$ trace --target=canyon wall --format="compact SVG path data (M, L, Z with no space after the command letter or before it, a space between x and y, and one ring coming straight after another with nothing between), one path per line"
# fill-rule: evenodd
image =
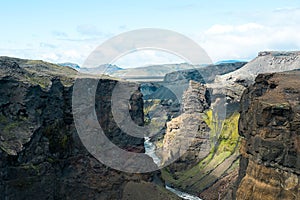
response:
M254 83L255 78L259 73L288 71L299 68L300 58L300 52L260 52L256 58L245 65L235 66L235 70L229 67L229 71L222 75L214 74L208 70L207 72L212 74L212 79L207 73L208 83L204 86L210 91L212 106L201 114L202 120L198 121L199 126L203 125L201 121L205 121L204 125L208 128L209 140L212 145L210 153L203 159L198 162L189 162L194 159L182 157L178 162L163 170L163 176L168 183L185 191L197 194L204 199L234 199L237 188L246 172L247 165L249 164L249 170L253 163L241 156L239 152L240 145L245 148L245 141L252 142L256 151L258 141L257 137L249 141L246 139L242 139L242 144L240 144L240 137L238 133L239 108L241 104L247 103L246 98L241 101L241 97L244 90ZM189 70L181 72L169 74L165 80L175 83L183 83L186 76L199 82L203 82L204 78L195 70ZM216 104L221 96L226 97L226 118L219 116ZM263 146L264 153L271 158L279 152L278 142L271 145L271 149L267 146ZM190 124L178 121L168 124L177 126L169 126L173 133L178 132L179 123L184 127ZM260 83L268 82L268 76L260 76ZM179 168L177 163L191 163L191 165ZM251 191L245 192L248 188L244 190L239 190L239 194L251 194ZM276 94L270 94L269 99L277 99ZM188 154L197 156L197 152L192 151ZM294 81L299 80L299 76L295 74ZM244 126L245 130L252 122ZM290 141L289 143L282 146L291 146ZM242 187L249 186L246 182ZM254 108L251 112L258 112ZM277 87L274 84L268 87ZM288 140L289 134L284 140ZM296 154L293 150L290 154ZM240 173L238 166L241 166ZM292 94L295 89L291 89ZM297 99L297 95L292 97ZM297 147L297 138L295 144ZM274 152L269 154L265 152ZM296 158L287 158L294 160ZM180 116L174 119L179 119L181 115ZM266 144L263 140L262 144ZM265 129L268 129L266 124Z
M184 92L182 100L182 113L177 117L167 123L166 133L163 140L163 148L172 149L171 155L175 155L181 149L173 145L175 140L179 140L181 145L185 147L187 151L178 160L162 170L162 176L167 184L198 196L204 199L212 199L225 198L229 199L232 197L227 197L228 191L232 190L237 176L238 160L239 156L238 151L239 139L237 125L239 114L236 112L223 119L214 112L211 104L211 100L216 101L215 97L212 98L208 88L204 85L194 81L190 81L188 89ZM189 139L190 132L195 132L193 140ZM170 155L164 155L162 159L167 159ZM188 145L189 140L191 141Z
M4 57L0 59L0 199L129 199L135 199L136 192L132 185L143 188L143 192L157 199L178 199L160 186L151 183L157 173L139 174L129 174L112 169L102 164L89 153L82 144L74 125L72 111L72 89L77 72L67 67L62 67L40 61L31 61ZM102 77L99 81L96 94L95 105L99 123L110 140L124 150L140 153L144 153L144 139L136 138L128 135L121 131L113 120L111 109L111 92L118 81ZM143 102L141 93L137 90L132 97L129 108L132 119L139 125L143 125Z
M277 200L285 200L300 199L300 116L300 70L271 74L263 74L258 76L255 81L255 84L246 89L241 99L241 116L239 122L239 133L242 137L241 150L242 155L238 180L238 189L236 195L236 199L243 200L254 199Z
M188 169L197 164L210 152L211 144L210 140L209 129L205 122L203 117L203 113L209 108L210 104L210 100L208 96L208 92L206 87L202 84L190 80L188 89L184 92L183 96L182 109L182 114L168 122L167 123L167 127L163 142L163 152L167 152L169 154L163 154L162 157L163 162L167 162L173 156L179 154L177 153L181 151L180 147L186 152L167 168L173 173L184 170ZM174 145L178 143L178 146ZM195 138L188 138L193 137Z

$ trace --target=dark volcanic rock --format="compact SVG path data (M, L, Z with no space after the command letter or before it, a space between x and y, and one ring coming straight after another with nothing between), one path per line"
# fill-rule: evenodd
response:
M74 76L74 70L39 61L33 61L5 58L0 59L0 69L1 73L0 80L0 199L122 199L123 189L126 183L133 182L138 183L142 181L149 182L153 179L153 174L131 174L118 171L105 166L93 157L83 146L75 128L72 111L72 84L75 80L67 76ZM104 131L113 143L126 150L140 153L144 152L143 139L137 138L127 135L115 125L111 112L111 92L118 81L109 79L101 79L98 84L98 88L96 96L96 112L100 123ZM129 111L133 120L139 125L143 125L143 103L140 92L136 91L130 102ZM149 193L156 192L149 188ZM62 82L70 85L62 84Z
M242 137L241 153L243 157L240 167L240 171L237 194L237 199L288 199L300 199L300 178L300 151L299 147L300 141L300 91L299 87L300 81L300 71L291 71L277 74L267 74L259 75L256 79L256 83L245 91L241 99L241 103L242 109L239 124L239 132Z
M172 82L183 81L187 82L191 80L203 83L209 83L213 82L217 74L218 75L223 75L241 68L242 67L246 64L248 63L244 62L235 62L233 63L226 63L215 65L210 65L202 68L198 68L187 70L182 70L170 73L167 74L164 78L164 82Z

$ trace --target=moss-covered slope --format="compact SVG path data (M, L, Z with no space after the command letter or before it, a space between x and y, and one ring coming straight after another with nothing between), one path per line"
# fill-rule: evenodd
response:
M212 147L209 154L202 160L198 164L187 170L183 171L179 171L174 173L169 171L168 167L162 170L162 175L164 180L169 184L177 188L196 194L198 194L204 191L211 186L216 182L232 172L237 169L238 165L238 160L239 152L238 150L239 144L238 125L239 113L235 113L223 121L220 128L221 132L219 136L216 144L212 144ZM208 110L204 115L205 123L209 126L210 130L211 141L215 141L212 139L217 135L216 130L218 130L217 123L217 119L213 115L212 110Z

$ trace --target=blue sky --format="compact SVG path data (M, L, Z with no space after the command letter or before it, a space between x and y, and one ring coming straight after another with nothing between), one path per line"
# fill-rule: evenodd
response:
M159 28L172 30L184 34L194 40L207 51L209 56L215 61L230 59L237 59L248 60L254 58L260 50L300 50L300 0L294 0L237 1L231 0L223 1L179 0L130 0L122 1L110 0L104 1L88 0L84 1L58 0L47 1L33 0L11 0L1 2L0 21L1 25L0 38L0 55L3 55L34 59L41 59L53 62L73 62L82 64L91 51L103 42L113 36L126 31L143 28ZM159 52L143 51L122 58L117 64L125 66L152 64L170 62L180 62L174 57Z

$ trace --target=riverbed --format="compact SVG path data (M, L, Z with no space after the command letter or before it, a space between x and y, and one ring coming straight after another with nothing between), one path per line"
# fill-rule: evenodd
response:
M160 158L156 155L155 151L156 149L155 145L151 142L151 138L147 137L145 137L144 145L145 149L145 154L146 154L152 158L155 164L159 166L161 163L161 162ZM179 197L183 199L190 200L201 200L199 197L183 192L177 189L171 187L167 185L165 185L165 188L171 192L175 194Z

